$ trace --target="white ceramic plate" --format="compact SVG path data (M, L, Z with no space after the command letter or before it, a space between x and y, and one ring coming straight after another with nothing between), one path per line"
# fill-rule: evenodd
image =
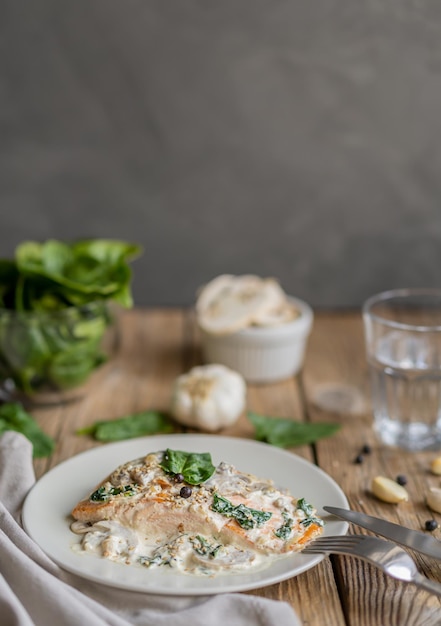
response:
M290 452L256 441L212 435L195 435L183 434L146 437L100 446L71 458L52 469L39 480L29 493L24 504L22 518L25 530L48 555L63 568L84 578L119 588L148 593L174 595L206 595L248 590L272 584L297 575L313 567L322 560L323 555L292 554L272 562L268 567L251 572L223 575L211 578L179 573L169 568L151 570L112 562L89 554L73 552L72 545L80 539L70 531L70 512L77 502L87 496L100 481L120 464L152 452L168 448L196 452L210 452L215 465L221 461L229 462L241 470L265 478L272 478L278 487L285 487L296 497L304 497L318 509L318 513L325 519L325 535L342 535L347 533L348 523L326 519L327 515L320 507L327 505L349 508L348 501L339 486L325 473L314 465Z

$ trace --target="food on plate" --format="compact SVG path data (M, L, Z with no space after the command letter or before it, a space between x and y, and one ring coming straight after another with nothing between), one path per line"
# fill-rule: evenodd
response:
M282 288L276 280L271 278L263 278L253 275L245 275L237 276L225 274L213 279L199 291L196 303L196 314L200 327L208 333L217 334L230 334L251 326L276 326L287 323L297 318L301 314L296 306L292 304Z
M201 429L205 431L214 432L233 424L239 417L245 409L247 388L244 378L238 373L231 369L219 364L210 364L194 367L187 373L177 377L172 387L171 408L171 414L179 422L185 425Z
M71 529L83 537L74 548L119 562L152 568L167 566L186 574L213 575L263 567L283 555L300 551L323 531L323 522L316 514L316 509L303 498L296 499L288 492L277 488L272 482L238 470L226 462L213 466L210 453L196 453L167 449L122 464L96 487L91 494L74 507Z

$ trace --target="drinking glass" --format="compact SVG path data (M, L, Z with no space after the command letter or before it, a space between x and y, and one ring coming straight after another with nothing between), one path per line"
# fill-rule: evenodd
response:
M441 289L420 289L396 289L380 293L369 298L363 305L363 316L367 355L371 378L374 427L379 437L385 444L398 446L408 450L433 450L441 448Z

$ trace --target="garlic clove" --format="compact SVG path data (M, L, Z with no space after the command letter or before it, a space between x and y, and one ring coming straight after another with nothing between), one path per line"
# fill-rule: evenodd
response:
M381 501L389 503L397 503L408 500L408 494L405 488L393 480L382 476L378 476L373 479L371 487L372 493Z
M431 487L429 491L426 496L426 502L429 508L434 512L441 513L441 488Z
M441 475L441 456L439 456L432 460L430 467L432 474L437 475Z

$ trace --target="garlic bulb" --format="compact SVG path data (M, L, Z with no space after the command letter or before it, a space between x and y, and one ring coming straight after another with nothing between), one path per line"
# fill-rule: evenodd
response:
M246 384L244 378L238 373L220 364L210 364L192 368L188 373L178 376L173 385L171 403L171 415L182 424L203 430L213 432L230 425L236 421L244 410L246 403Z

